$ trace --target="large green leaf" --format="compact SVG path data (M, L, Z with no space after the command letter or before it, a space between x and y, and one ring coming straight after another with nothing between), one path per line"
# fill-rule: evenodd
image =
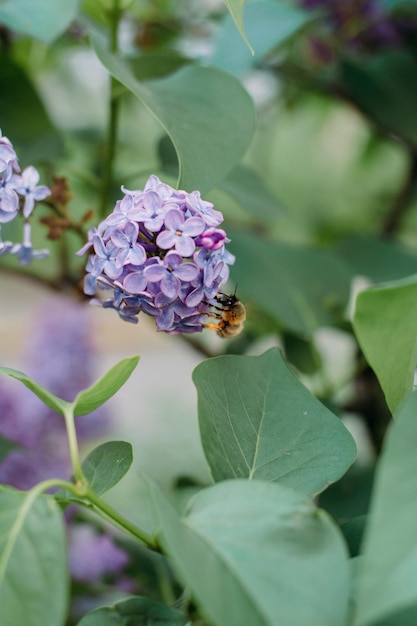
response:
M69 403L53 394L45 389L39 384L23 373L15 369L4 367L0 367L0 372L20 381L36 395L38 396L41 401L60 415L64 416L65 410L69 407Z
M0 601L2 626L60 626L64 624L67 604L67 585L66 542L64 526L59 508L52 497L20 492L0 486Z
M417 257L411 251L397 243L366 235L354 235L346 237L336 245L336 253L342 257L351 267L353 272L358 275L365 276L376 282L389 281L397 280L416 273L417 269Z
M235 480L223 482L201 492L193 499L187 517L182 521L153 485L149 488L149 494L159 519L160 529L159 539L167 553L171 556L174 568L183 582L190 590L202 612L213 626L275 626L280 623L289 626L343 626L346 622L348 583L346 548L338 530L324 512L317 510L312 503L299 494L283 486L256 481Z
M412 389L415 369L417 364L417 275L405 279L372 288L361 292L357 299L353 322L354 329L359 343L368 362L376 374L384 392L388 406L393 413L407 392Z
M225 0L225 3L229 11L231 16L237 27L242 37L252 54L254 54L253 48L251 46L246 36L244 22L244 12L246 0Z
M257 221L265 223L269 225L283 215L283 210L278 201L268 189L255 171L245 166L237 166L218 187L237 200L241 207L244 208L248 215Z
M368 524L366 528L358 589L357 612L355 626L367 626L373 624L388 626L412 626L417 623L417 562L416 539L417 515L417 418L417 395L414 393L407 398L398 413L397 418L388 434L383 453L377 468L375 483Z
M76 626L185 626L187 621L183 614L176 610L150 598L140 597L134 597L118 603L113 606L99 608L86 615Z
M18 444L7 439L1 436L0 437L0 464L3 460L10 452L18 447Z
M358 61L348 60L343 67L343 79L349 95L369 117L377 122L390 134L394 133L415 144L417 140L417 120L415 114L417 106L417 87L415 79L417 72L417 60L413 55L403 51L394 50L371 56L368 61L362 60Z
M73 403L74 409L74 415L78 416L89 413L98 408L114 395L126 382L138 364L139 356L125 358L113 367L98 381L89 388L82 391L77 395Z
M341 477L355 460L356 448L353 439L340 420L315 399L287 368L278 350L272 349L260 356L222 356L204 361L194 370L193 379L198 391L199 421L203 447L215 481L220 481L229 478L256 478L271 482L278 482L295 488L305 494L313 496Z
M63 142L57 133L41 100L32 83L22 68L11 60L9 56L0 51L0 79L2 87L2 94L0 100L0 127L4 135L8 136L12 142L19 156L21 165L25 167L30 163L42 160L50 162L63 154Z
M241 159L251 140L254 130L254 108L252 100L239 81L233 77L217 69L192 66L186 66L168 77L143 83L139 82L126 61L107 52L100 42L94 41L94 47L101 62L113 76L136 96L156 118L169 136L175 148L179 163L179 176L178 185L188 191L196 190L205 193L220 182Z
M307 247L287 244L249 235L230 232L231 242L228 247L236 257L236 263L232 272L242 294L262 308L281 324L285 329L308 338L314 330L322 326L329 326L339 322L342 318L349 298L350 288L351 272L341 260L329 252Z
M90 486L96 494L100 496L117 484L123 477L129 469L133 460L132 447L130 443L119 441L111 441L103 444L94 449L87 457L82 465L83 472L88 481Z
M239 74L249 70L253 65L261 60L265 55L276 47L284 43L298 32L311 18L311 14L288 2L268 0L260 0L247 5L245 11L245 21L247 38L254 51L254 57L242 39L241 34L236 29L236 16L241 24L243 6L237 6L234 15L226 18L217 41L216 48L210 62L215 65L234 73ZM234 5L243 5L242 1L235 0Z
M9 28L22 34L42 41L47 44L51 43L67 28L77 15L78 11L79 0L3 0L0 6L0 22Z

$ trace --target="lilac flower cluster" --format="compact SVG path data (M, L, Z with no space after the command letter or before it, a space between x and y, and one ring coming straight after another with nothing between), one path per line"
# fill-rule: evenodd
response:
M328 39L315 40L314 50L321 55L325 61L332 57L331 53L337 45L343 44L354 51L397 46L402 42L402 31L401 24L396 17L388 15L378 0L299 0L301 7L310 10L322 9L325 13L325 19L332 36ZM336 35L336 42L331 38Z
M11 222L21 212L24 218L23 231L23 239L21 243L14 243L10 241L2 241L0 236L0 255L8 253L16 256L23 265L30 264L33 259L42 259L49 255L49 250L34 250L31 240L31 226L28 220L32 213L36 202L44 199L50 195L50 189L43 185L38 186L39 178L39 173L33 166L29 166L21 172L13 145L7 137L3 136L0 129L0 234L1 236L1 224Z
M203 328L205 315L209 309L209 303L218 294L220 286L228 280L229 266L234 263L234 256L224 248L229 241L224 230L217 228L223 220L221 212L215 210L212 204L202 199L198 190L191 193L175 189L159 180L157 176L151 175L143 190L130 191L122 187L124 198L117 202L113 211L98 227L90 230L88 242L77 254L81 255L92 247L93 251L87 262L84 290L87 295L94 296L97 292L97 288L112 291L112 296L98 301L103 307L116 309L123 320L137 323L137 316L141 311L154 317L158 330L176 334L200 332Z

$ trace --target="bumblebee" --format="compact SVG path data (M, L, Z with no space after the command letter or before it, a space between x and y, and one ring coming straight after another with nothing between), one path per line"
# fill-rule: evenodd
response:
M214 297L219 306L211 306L218 312L214 313L207 313L207 316L216 318L218 322L211 322L204 324L204 328L215 330L220 337L225 338L230 338L235 336L242 332L244 322L246 318L246 309L242 302L238 300L235 294L231 295L220 293Z

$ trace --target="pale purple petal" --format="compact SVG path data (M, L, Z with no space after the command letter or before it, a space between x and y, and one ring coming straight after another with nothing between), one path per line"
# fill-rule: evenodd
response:
M147 284L147 280L144 275L144 271L138 271L136 272L131 272L125 277L123 281L123 285L124 289L130 293L135 294L141 293L141 292L145 291Z
M176 297L180 290L181 284L179 279L175 276L173 272L167 272L161 282L161 291L168 297Z
M168 249L174 246L177 240L177 239L174 232L170 231L162 231L157 237L156 242L157 246L158 246L163 249Z

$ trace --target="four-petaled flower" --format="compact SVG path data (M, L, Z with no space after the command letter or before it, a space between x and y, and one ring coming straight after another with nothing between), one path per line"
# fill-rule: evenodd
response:
M189 283L197 277L199 273L198 267L193 263L183 263L183 258L175 252L172 251L167 253L163 260L156 264L151 265L145 268L144 274L148 282L156 282L160 281L160 290L169 298L175 298L179 294L181 286L181 281Z
M46 198L51 194L50 190L47 186L43 185L38 186L37 184L40 178L38 171L33 166L29 166L19 175L14 175L15 183L15 188L17 193L25 198L23 210L23 214L25 218L28 218L32 212L36 201L40 201Z
M164 222L167 230L160 232L156 240L157 245L163 249L175 248L178 253L183 256L192 256L196 245L193 237L200 235L203 231L205 227L204 221L199 217L191 217L186 219L183 213L178 210L170 210L165 217Z

